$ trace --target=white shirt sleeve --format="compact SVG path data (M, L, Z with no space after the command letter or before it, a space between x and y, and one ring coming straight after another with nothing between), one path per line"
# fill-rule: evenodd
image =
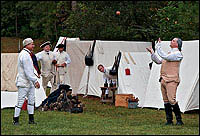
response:
M38 52L40 53L36 53L35 55L37 59L37 61L40 61L42 58L42 52Z
M158 43L156 47L157 52L159 56L163 59L167 60L168 61L181 61L183 57L180 51L173 52L169 54L167 54L161 50L161 43Z
M151 53L151 59L157 64L162 64L162 59L160 60L155 54L154 52L152 55Z
M107 79L108 84L111 80L112 79L110 74L109 73L112 68L112 66L108 66L110 67L103 67L105 68L104 71L104 77L103 77L106 82Z
M23 56L22 59L22 63L25 74L29 81L31 81L34 85L36 81L37 83L37 78L35 74L34 73L34 68L32 60L30 57L31 56L26 56L30 54L27 54Z
M52 51L53 56L53 60L56 60L56 54L53 52Z
M53 56L55 57L53 57L56 61L57 59L57 52L53 52Z
M104 72L103 77L105 83L107 79L107 83L108 83L108 79L105 74Z
M66 54L65 61L66 64L70 64L71 62L71 60L68 54Z

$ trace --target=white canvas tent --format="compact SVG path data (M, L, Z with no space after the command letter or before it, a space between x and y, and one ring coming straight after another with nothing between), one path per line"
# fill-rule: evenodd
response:
M15 93L13 90L12 92L8 91L1 91L1 109L9 107L15 107L16 103L17 105L17 101L18 93L16 89ZM46 99L46 95L44 91L43 87L40 87L40 89L35 89L35 107L37 107L41 104L44 99ZM41 79L38 79L40 84L41 86L42 84Z
M151 70L150 72L149 64L151 61L150 53L146 52L122 52L122 56L119 67L118 74L119 86L117 94L133 94L134 96L139 98L139 105L137 106L141 106L141 104L144 100L145 93L146 91L149 78L150 74ZM125 73L125 69L128 68L130 69L130 75L126 75Z
M151 46L151 42L142 42L122 41L103 41L97 40L96 42L96 46L95 46L93 58L94 60L94 65L89 67L87 66L85 66L84 72L80 83L79 88L77 93L80 94L97 96L100 97L101 95L101 93L100 86L102 86L103 84L102 72L101 74L97 69L98 64L102 64L106 67L113 65L114 61L114 57L117 56L117 55L119 51L124 52L132 52L130 51L137 52L143 52L147 49L145 48Z
M199 40L196 40L192 41L183 41L182 51L183 57L183 59L180 66L180 77L181 81L178 87L177 92L177 100L180 106L181 113L182 112L188 111L190 110L199 109ZM162 95L160 89L160 83L158 82L160 74L160 69L161 65L156 65L158 64L153 63L151 72L150 77L148 83L147 89L142 107L147 107L164 108L164 104L162 99ZM169 49L170 41L162 41L163 44L162 49L166 52L166 54Z
M14 91L14 93L17 89L17 87L15 85L15 81L17 74L17 66L16 62L18 61L18 53L1 53L1 90L8 91Z
M1 110L2 108L11 107L15 107L15 106L17 103L17 95L18 95L17 91L18 91L16 86L15 85L15 81L17 73L17 65L18 53L1 53ZM46 97L46 95L42 86L42 84L41 79L38 79L40 83L41 86L40 89L36 89L35 92L35 106L38 107Z
M71 60L71 63L69 65L67 70L68 74L69 83L72 89L72 93L75 94L76 94L80 83L80 81L82 77L85 65L84 61L85 57L86 54L91 44L93 44L93 41L81 41L79 40L81 39L77 38L59 37L59 39L55 47L54 52L58 51L57 50L56 46L61 43L64 43L64 39L66 39L67 40L66 51L69 55Z

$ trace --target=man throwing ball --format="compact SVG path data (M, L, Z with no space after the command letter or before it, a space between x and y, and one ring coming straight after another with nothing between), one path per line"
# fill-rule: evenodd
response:
M167 119L166 125L172 125L173 123L173 117L172 110L175 114L177 122L176 125L183 125L180 109L177 101L176 100L176 94L177 88L180 82L179 73L179 69L181 61L183 58L183 56L181 52L182 44L182 40L179 38L175 38L170 42L171 51L167 54L161 50L162 43L161 42L160 37L155 48L156 49L158 54L162 59L160 61L157 57L153 51L152 48L146 48L151 54L151 59L157 64L162 64L160 72L160 77L159 81L161 84L161 90L164 103L165 110L166 116L166 121Z

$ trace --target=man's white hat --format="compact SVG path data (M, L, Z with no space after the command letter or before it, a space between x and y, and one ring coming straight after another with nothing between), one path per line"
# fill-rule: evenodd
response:
M33 42L34 41L30 38L27 38L23 40L23 45L24 47L29 44Z
M40 46L42 48L46 46L46 45L50 45L51 47L51 45L50 41L48 41L44 43Z

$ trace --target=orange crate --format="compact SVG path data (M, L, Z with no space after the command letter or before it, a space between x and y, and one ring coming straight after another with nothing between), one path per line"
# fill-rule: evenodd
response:
M129 108L128 107L128 98L134 98L133 94L116 94L115 99L115 106L120 106Z

